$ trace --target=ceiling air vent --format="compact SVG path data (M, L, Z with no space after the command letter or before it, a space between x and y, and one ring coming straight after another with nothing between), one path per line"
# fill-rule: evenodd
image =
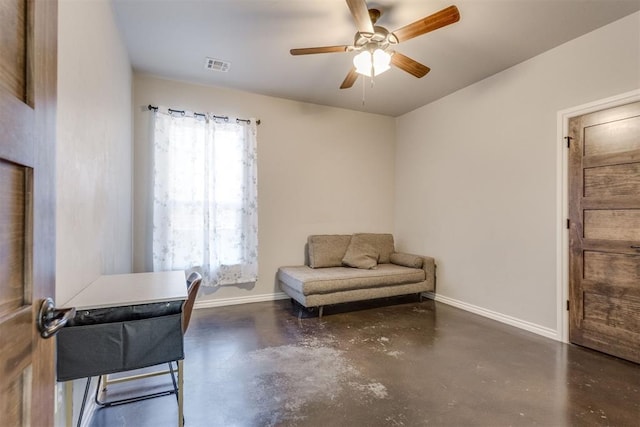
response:
M209 70L215 71L226 72L229 70L231 64L230 62L219 59L212 58L206 57L205 62L205 68Z

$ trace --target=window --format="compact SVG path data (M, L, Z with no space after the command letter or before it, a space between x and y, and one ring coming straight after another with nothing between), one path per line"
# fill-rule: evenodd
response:
M155 271L197 268L203 275L204 283L214 286L253 282L257 279L257 181L256 130L255 121L234 123L218 122L211 117L169 114L158 111L154 115L153 140L153 262Z

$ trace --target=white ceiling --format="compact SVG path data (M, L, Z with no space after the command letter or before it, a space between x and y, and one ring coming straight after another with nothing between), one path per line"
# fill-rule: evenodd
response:
M272 96L393 116L401 115L561 44L639 10L640 0L389 0L369 1L368 6L380 9L383 13L377 24L392 31L455 3L462 17L459 22L400 44L396 50L430 67L432 71L420 80L398 69L393 69L376 77L374 88L367 79L363 106L363 77L359 78L351 89L340 90L339 87L351 66L353 53L335 53L299 56L289 55L290 48L352 44L356 28L345 0L112 0L117 19L135 71L189 82L237 89ZM205 56L231 61L231 69L225 73L204 69Z

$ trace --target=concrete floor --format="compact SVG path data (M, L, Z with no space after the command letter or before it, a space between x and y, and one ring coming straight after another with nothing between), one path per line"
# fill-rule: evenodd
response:
M496 426L640 426L640 366L590 350L564 344L429 300L419 302L413 297L360 304L327 307L323 318L298 319L288 300L209 309L195 310L185 341L185 414L186 426ZM133 426L175 426L178 418L175 395L137 403L96 410L91 422L91 427ZM115 387L109 391L118 398L119 391Z

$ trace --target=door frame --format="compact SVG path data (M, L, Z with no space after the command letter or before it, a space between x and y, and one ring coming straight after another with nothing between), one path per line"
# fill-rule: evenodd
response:
M569 342L569 313L566 308L566 303L569 299L569 231L566 226L569 217L568 208L568 166L569 149L568 151L565 138L569 133L569 119L578 116L634 102L640 101L640 88L632 91L562 110L557 113L557 156L556 161L557 171L556 176L557 222L556 242L557 254L556 279L557 321L556 327L558 340L567 343Z

